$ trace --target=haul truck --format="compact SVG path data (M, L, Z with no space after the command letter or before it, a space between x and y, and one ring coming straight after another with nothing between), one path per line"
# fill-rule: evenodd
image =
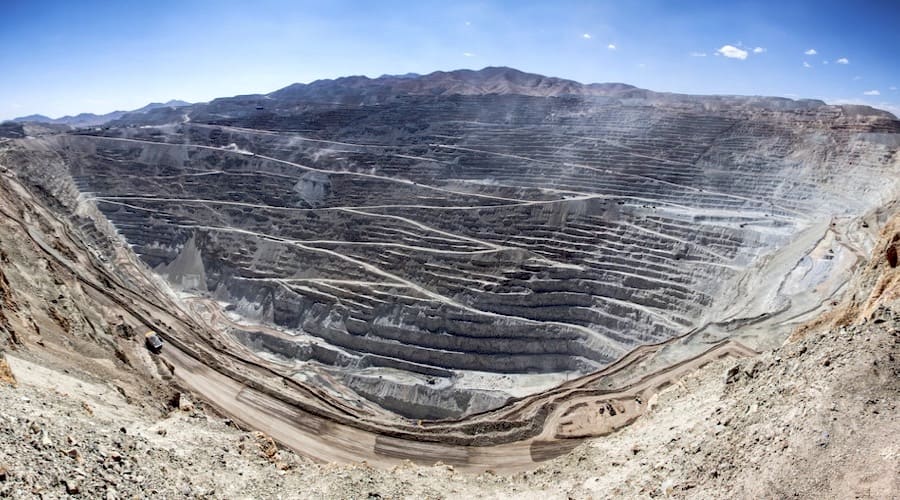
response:
M152 331L148 331L145 335L145 344L148 350L155 354L159 354L163 346L163 342L159 335Z

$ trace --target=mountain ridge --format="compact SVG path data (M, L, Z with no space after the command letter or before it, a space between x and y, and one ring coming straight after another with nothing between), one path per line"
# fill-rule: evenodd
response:
M726 106L783 111L807 111L826 108L850 115L894 117L891 113L868 106L850 105L829 105L818 99L796 99L774 96L742 95L701 95L654 91L619 82L595 83L582 83L569 79L540 75L502 66L483 68L479 70L464 69L437 71L427 74L382 75L376 78L359 75L317 80L307 83L294 83L267 93L251 94L217 98L208 102L193 105L188 114L207 117L216 115L231 118L253 114L292 114L310 106L362 106L386 104L400 99L463 96L515 95L533 97L600 99L613 99L640 104L673 106L713 111ZM181 114L162 117L163 111L155 111L154 124L159 124L179 118Z
M186 107L187 114L219 115L228 117L275 112L279 114L296 112L299 107L314 105L349 106L376 105L411 97L424 97L492 95L517 95L535 97L578 97L591 99L606 98L656 104L706 108L712 110L724 105L736 105L757 109L786 110L811 110L828 106L845 114L894 117L892 113L872 107L860 105L829 105L818 99L795 99L773 96L741 95L704 95L654 91L619 82L595 83L582 83L574 80L531 73L508 67L489 66L479 70L465 69L437 71L422 75L414 73L394 75L385 74L375 78L359 75L317 80L307 83L294 83L270 92L219 97L205 103L190 103L174 100L163 103L151 103L139 109L128 111L115 111L105 114L83 113L73 116L68 115L55 119L39 114L15 118L13 122L33 122L85 127L107 124L159 124L183 121Z
M450 71L437 71L424 75L384 75L374 79L363 76L351 76L318 80L306 84L296 83L266 94L266 97L286 99L308 97L310 93L331 87L346 90L359 89L365 86L379 88L394 94L427 95L447 95L512 94L542 96L581 95L612 95L624 91L637 90L637 87L621 83L599 83L585 84L572 80L529 73L507 67L487 67L480 70L461 69Z

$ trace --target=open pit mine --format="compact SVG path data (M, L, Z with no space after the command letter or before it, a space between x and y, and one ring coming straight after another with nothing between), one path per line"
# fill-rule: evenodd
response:
M477 469L520 469L567 452L585 438L605 435L634 421L652 404L655 392L707 362L726 356L743 357L778 346L794 329L837 304L852 273L871 251L889 203L900 190L900 122L891 114L862 106L832 106L815 100L662 94L620 84L585 84L499 68L411 77L344 78L290 86L266 95L249 95L127 114L101 126L74 128L24 123L0 126L3 216L55 265L75 275L83 292L105 306L96 310L110 330L95 332L101 338L120 328L155 332L166 344L153 358L157 377L173 377L226 414L307 456L323 460L395 464L407 459Z

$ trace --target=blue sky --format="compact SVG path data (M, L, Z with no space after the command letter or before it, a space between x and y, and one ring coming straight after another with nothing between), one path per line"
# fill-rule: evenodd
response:
M358 74L370 75L503 66L586 82L623 82L658 91L768 95L820 98L830 102L866 103L900 113L900 63L900 1L668 1L662 0L558 1L315 1L80 1L0 0L0 120L38 112L55 117L84 111L99 112L137 108L149 102L181 99L194 102L244 93L268 92L296 82Z

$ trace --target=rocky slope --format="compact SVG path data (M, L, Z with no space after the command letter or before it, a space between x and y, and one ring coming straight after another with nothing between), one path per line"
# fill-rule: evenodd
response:
M157 418L126 400L107 381L62 364L48 369L41 349L12 352L7 355L19 385L0 384L0 494L21 498L53 498L73 494L87 497L124 498L153 495L222 498L507 498L608 498L612 497L701 498L896 498L900 492L900 420L897 406L900 396L900 319L896 298L883 298L872 319L854 318L854 324L812 331L774 351L737 363L728 361L712 364L675 384L652 401L653 410L634 425L612 435L583 444L568 455L520 474L464 474L446 466L424 467L406 465L383 471L363 466L318 465L273 446L264 436L235 429L230 421L182 398L173 400L168 412Z

